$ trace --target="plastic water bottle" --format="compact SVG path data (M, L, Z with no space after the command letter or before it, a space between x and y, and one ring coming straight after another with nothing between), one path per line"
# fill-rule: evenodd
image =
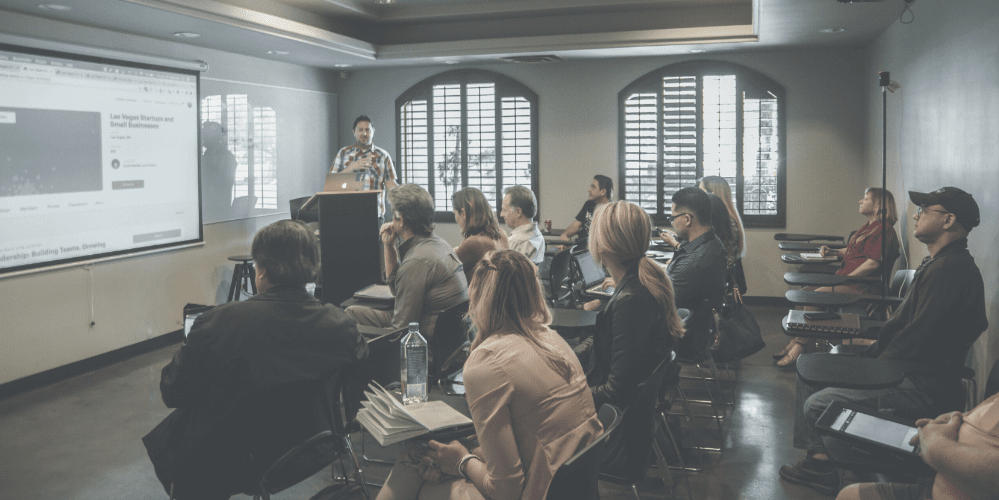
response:
M427 401L428 357L428 344L419 332L419 323L413 322L408 325L408 334L402 339L401 346L400 366L401 374L402 397L403 404L409 404Z

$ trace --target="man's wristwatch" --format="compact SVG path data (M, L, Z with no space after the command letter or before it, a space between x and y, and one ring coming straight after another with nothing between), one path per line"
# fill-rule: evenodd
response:
M457 470L461 477L467 480L471 480L465 471L465 466L467 462L473 459L480 460L481 462L481 458L473 454L467 454L458 462Z

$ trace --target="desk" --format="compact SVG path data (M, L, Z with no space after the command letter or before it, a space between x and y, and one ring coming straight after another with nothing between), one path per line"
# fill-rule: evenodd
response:
M783 333L788 336L815 339L876 339L881 327L884 325L884 321L860 319L860 335L855 335L827 332L818 332L814 331L793 329L788 326L788 315L782 318L781 324Z
M778 241L787 241L808 242L817 240L822 241L842 241L845 239L841 236L829 235L803 234L787 233L778 233L774 235L774 239Z
M841 307L853 305L865 296L858 294L845 294L799 290L788 290L785 294L786 298L795 305L804 306L827 307Z
M861 276L855 277L830 274L799 272L787 272L784 276L784 280L787 284L797 286L806 286L829 287L847 284L880 284L880 278Z
M912 364L908 362L861 357L815 353L811 354L802 354L797 361L797 373L806 384L815 387L835 387L872 390L891 388L901 384L905 377L906 371L912 369Z
M799 242L781 241L778 245L779 249L787 251L806 252L810 252L815 253L819 252L820 248L823 244L815 243ZM829 242L824 245L832 249L840 249L845 247L845 244L841 243L835 243Z
M550 325L553 329L562 328L578 328L591 326L595 325L597 315L597 311L590 311L575 309L551 308L552 318L552 324Z
M836 265L838 270L839 265L835 263L841 262L842 258L838 256L833 260L821 260L813 261L804 259L800 254L794 253L786 253L781 255L782 262L789 264L802 264L829 265Z

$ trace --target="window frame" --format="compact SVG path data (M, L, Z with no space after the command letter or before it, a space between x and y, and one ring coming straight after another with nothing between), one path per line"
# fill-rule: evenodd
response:
M495 155L497 194L495 212L499 215L502 202L503 156L502 97L521 97L530 104L531 188L537 198L538 204L536 220L540 211L539 119L537 94L521 83L498 73L473 68L443 72L420 81L405 91L395 100L397 161L395 166L397 177L402 182L410 182L403 177L405 171L403 153L403 126L402 105L415 100L427 100L428 169L430 167L428 192L435 197L435 175L433 171L434 145L433 89L435 85L461 85L461 144L461 187L468 187L468 129L467 88L468 84L494 83L496 96L495 131L496 142ZM435 211L434 222L455 222L453 211Z
M619 110L618 123L618 175L619 199L625 199L627 186L626 157L627 100L635 94L652 93L656 94L656 145L657 213L650 215L656 224L667 225L670 206L670 202L664 191L664 181L663 98L662 86L665 77L696 77L696 129L698 141L696 145L696 178L703 177L703 117L702 100L703 80L704 76L736 75L736 122L735 135L736 185L732 187L736 200L736 206L745 227L786 228L786 209L787 197L786 180L788 164L787 125L787 102L785 89L772 79L756 71L736 64L717 61L697 60L670 64L645 74L632 82L618 93ZM744 214L743 161L744 117L742 101L739 97L746 90L757 92L769 92L777 101L777 144L778 164L776 178L776 214Z

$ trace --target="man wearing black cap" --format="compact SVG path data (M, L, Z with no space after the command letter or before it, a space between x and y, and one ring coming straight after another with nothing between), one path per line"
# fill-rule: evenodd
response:
M798 380L796 387L794 446L808 451L808 457L794 465L785 465L780 470L780 477L792 483L804 485L834 496L840 487L837 472L829 463L821 440L813 425L829 404L836 400L883 410L901 412L908 416L931 417L949 411L963 409L964 402L958 370L962 367L970 346L987 327L982 276L967 248L969 232L980 223L979 207L971 195L956 187L945 187L929 193L909 192L911 201L919 207L914 219L913 235L927 246L929 254L920 265L901 305L883 327L877 340L862 354L871 357L916 362L928 368L928 374L908 377L900 386L885 390L859 390L836 388L817 390Z

